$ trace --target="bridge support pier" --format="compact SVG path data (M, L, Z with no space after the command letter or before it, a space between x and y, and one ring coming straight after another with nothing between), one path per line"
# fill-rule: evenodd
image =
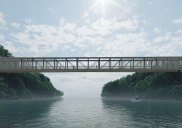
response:
M179 86L181 82L180 77L180 70L178 70L178 74L179 80Z

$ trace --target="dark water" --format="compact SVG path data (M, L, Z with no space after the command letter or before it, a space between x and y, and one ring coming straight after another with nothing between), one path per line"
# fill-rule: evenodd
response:
M54 127L63 128L108 128L139 127L137 128L146 127L177 127L182 128L182 102L178 101L166 101L144 100L139 103L131 103L129 99L116 100L112 99L92 98L60 98L58 99L37 100L7 101L0 101L0 127L16 127L20 128L31 127L29 128L35 127L50 128Z

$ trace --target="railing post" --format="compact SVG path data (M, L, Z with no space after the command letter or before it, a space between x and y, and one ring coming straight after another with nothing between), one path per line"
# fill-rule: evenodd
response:
M54 60L54 69L56 69L55 66L55 57Z
M32 69L34 69L33 65L33 61L34 59L32 57Z
M56 69L58 69L58 61L56 59Z
M144 70L145 68L145 56L144 58Z
M111 57L109 60L109 69L111 69Z
M98 69L100 69L100 59L99 57L98 64Z
M78 58L76 58L76 66L78 70Z
M119 70L121 66L121 57L119 60Z
M44 57L43 59L43 70L44 68Z
M129 61L130 65L130 71L131 69L131 60Z
M47 65L47 61L45 61L46 63L46 69L48 69Z
M65 57L65 70L66 68L66 61L67 59Z
M37 68L37 61L35 61L36 63L36 70Z
M88 70L89 68L89 57L88 59Z

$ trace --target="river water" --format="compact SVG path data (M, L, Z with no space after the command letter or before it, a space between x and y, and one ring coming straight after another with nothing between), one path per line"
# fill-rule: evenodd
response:
M59 98L57 99L29 100L9 101L0 101L0 127L13 127L24 128L28 127L52 128L110 128L129 128L134 127L138 128L147 127L170 127L182 128L182 101L166 101L158 100L160 101L152 100L143 100L139 103L131 103L130 99L116 99L94 98Z

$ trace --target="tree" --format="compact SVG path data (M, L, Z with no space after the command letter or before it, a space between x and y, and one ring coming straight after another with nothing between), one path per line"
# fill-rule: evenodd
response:
M41 79L41 81L45 81L46 79L46 77L42 74L39 75L39 76Z
M167 73L162 73L158 74L152 77L151 82L151 86L156 89L160 88L162 86L168 86L172 84L173 83L173 79L171 75Z
M13 98L13 99L17 97L16 93L12 88L8 88L8 90L6 92L7 95L6 96L7 99Z
M5 92L9 89L8 88L7 84L3 83L0 83L0 91Z
M4 99L6 95L7 94L1 91L0 92L0 99Z
M6 49L5 49L3 45L0 44L0 56L3 57L13 57L11 53Z
M8 86L13 89L16 90L25 90L25 86L22 80L18 77L14 77L8 82Z
M145 91L147 87L147 83L143 80L141 80L138 82L137 83L134 87L135 91L136 94L140 94L140 95L145 92Z
M126 77L121 78L119 81L120 93L122 94L126 94L128 91L128 84L125 78Z

